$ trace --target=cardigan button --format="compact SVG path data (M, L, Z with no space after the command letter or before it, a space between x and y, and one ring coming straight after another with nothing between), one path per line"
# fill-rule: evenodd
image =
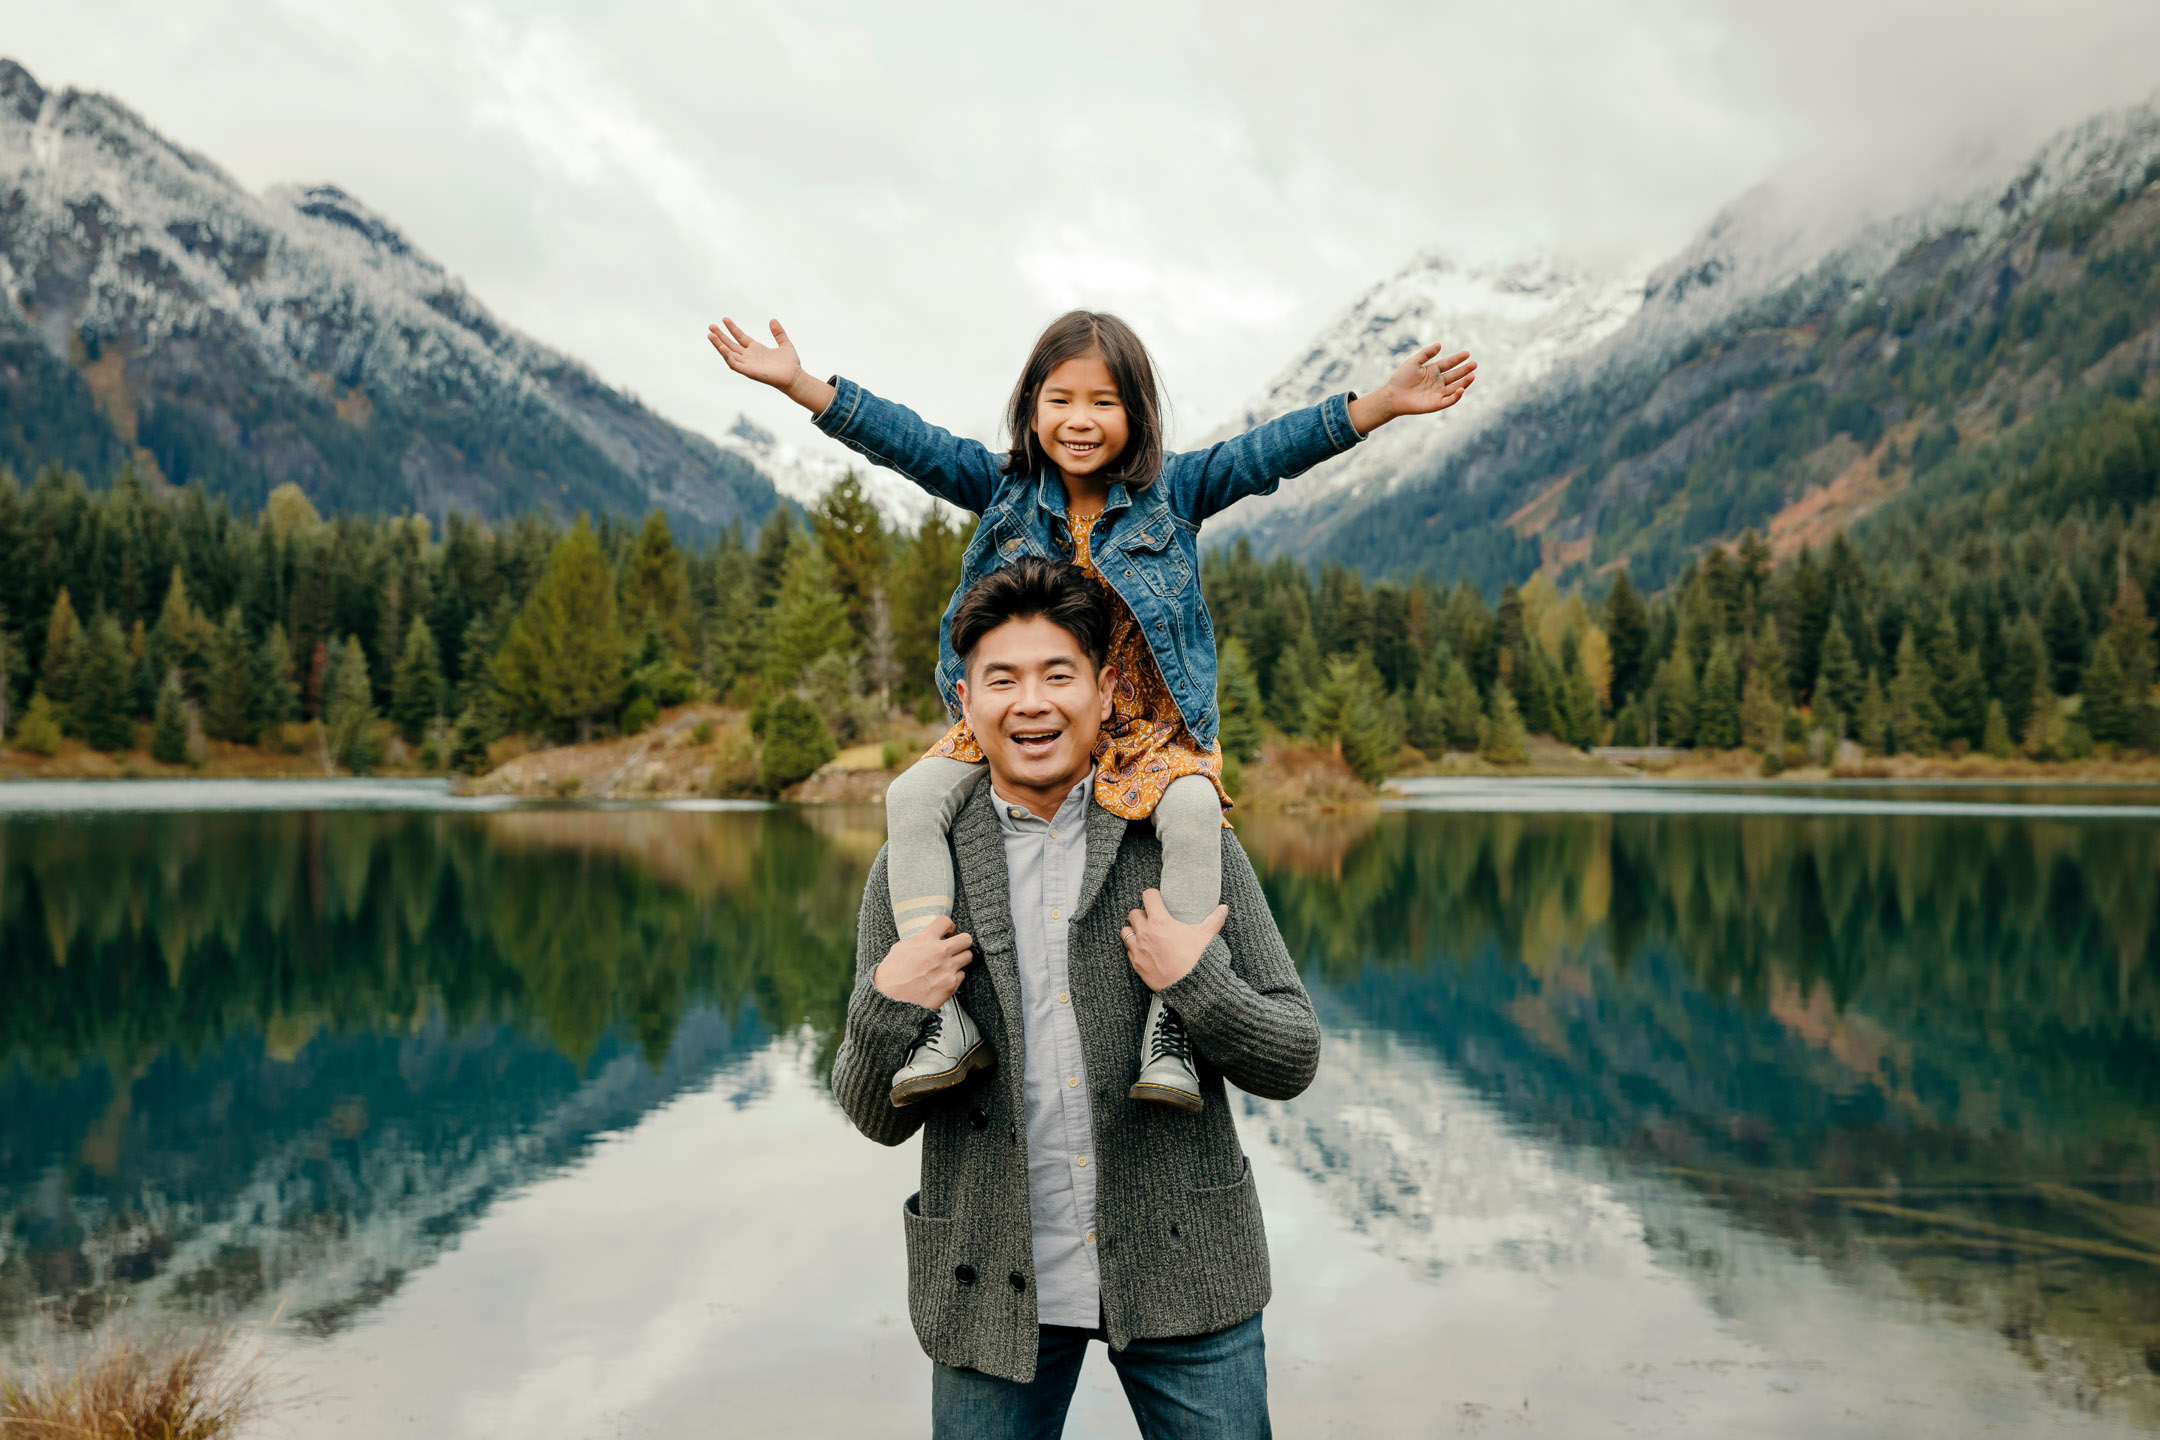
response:
M978 1130L986 1128L988 1121L988 1115L984 1109L978 1107L970 1111L968 1118L972 1127Z
M1021 1272L1015 1271L1009 1275L1009 1283L1016 1292L1024 1292L1026 1285L1025 1278Z
M972 1286L976 1281L977 1273L973 1266L963 1263L955 1267L955 1278L962 1286Z

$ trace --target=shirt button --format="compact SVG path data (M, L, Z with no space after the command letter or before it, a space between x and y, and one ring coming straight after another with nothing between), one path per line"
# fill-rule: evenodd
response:
M1076 1164L1080 1167L1085 1167L1088 1163L1088 1157L1085 1155L1079 1155L1076 1160Z
M1092 1229L1086 1232L1085 1239L1087 1244L1092 1244L1096 1243L1096 1232Z
M1051 919L1061 919L1061 910L1057 908L1053 908L1050 912Z
M1079 1082L1076 1076L1068 1076L1068 1088L1076 1088ZM1082 1163L1085 1163L1083 1158Z
M1018 807L1010 807L1009 812L1010 818L1017 820L1024 818L1025 814L1024 810Z
M1057 1002L1061 1004L1069 1003L1069 993L1060 991L1056 997Z

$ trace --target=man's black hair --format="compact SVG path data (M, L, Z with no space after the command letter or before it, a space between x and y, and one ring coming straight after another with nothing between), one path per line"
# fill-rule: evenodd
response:
M952 622L951 638L954 649L965 665L983 636L1007 622L1041 617L1069 632L1098 670L1105 662L1111 626L1111 609L1102 588L1073 563L1026 555L978 580L964 595Z

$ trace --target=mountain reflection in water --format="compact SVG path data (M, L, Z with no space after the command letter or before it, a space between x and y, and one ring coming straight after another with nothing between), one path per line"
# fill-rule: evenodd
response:
M1311 1198L1270 1199L1279 1269L1322 1243L1298 1216L1312 1206L1343 1239L1427 1288L1488 1271L1678 1276L1733 1325L1769 1324L1779 1291L1740 1275L1805 1266L1851 1296L1895 1296L1946 1345L1957 1335L2066 1416L2160 1426L2160 884L2160 827L2138 818L1390 813L1241 819L1241 830L1331 1033L1320 1083L1289 1106L1242 1101L1246 1138ZM300 1336L333 1337L376 1315L515 1193L592 1162L595 1143L692 1094L754 1111L772 1091L776 1037L822 1074L843 1016L860 884L882 836L879 812L676 814L653 811L513 810L496 812L14 816L0 826L0 1341L29 1344L52 1322L280 1313ZM1412 1368L1433 1397L1451 1393L1444 1357ZM860 1147L827 1105L814 1143ZM1278 1349L1298 1317L1270 1312Z

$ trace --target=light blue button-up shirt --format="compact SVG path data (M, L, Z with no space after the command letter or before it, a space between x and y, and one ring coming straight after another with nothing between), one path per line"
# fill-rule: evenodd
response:
M1088 1079L1068 978L1069 921L1080 890L1086 855L1086 819L1095 777L1092 772L1068 794L1053 819L1046 821L993 790L1008 864L1016 957L1023 999L1024 1081L1032 1236L1039 1323L1094 1328L1100 1323L1100 1279L1095 1248L1096 1161Z

